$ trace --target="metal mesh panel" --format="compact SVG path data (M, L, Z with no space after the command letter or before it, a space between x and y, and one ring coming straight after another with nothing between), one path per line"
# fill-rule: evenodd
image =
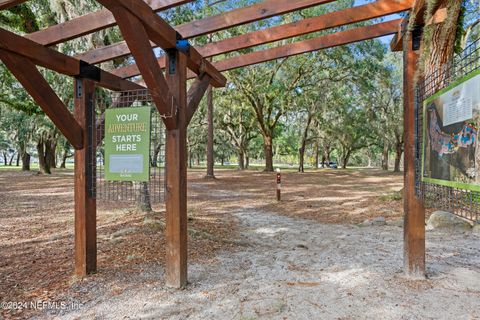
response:
M165 128L161 117L166 117L159 114L152 100L151 96L147 90L135 90L137 91L113 92L100 91L96 93L95 102L96 117L94 117L92 125L96 127L97 148L93 152L96 160L94 172L96 173L91 177L97 181L91 184L92 194L96 196L97 200L117 202L140 203L148 201L152 204L164 202L165 178ZM105 180L104 155L104 113L107 108L127 108L144 107L149 105L152 109L151 126L150 159L150 182L110 181Z
M417 197L423 200L426 206L434 208L446 210L469 220L480 222L480 193L468 190L460 189L423 182L421 181L422 173L423 110L423 101L427 99L439 91L453 83L457 80L472 72L480 69L480 40L477 40L466 48L462 53L458 55L451 61L438 70L429 75L422 81L420 81L416 89L415 100L415 113L416 117L415 122L415 173L416 191Z

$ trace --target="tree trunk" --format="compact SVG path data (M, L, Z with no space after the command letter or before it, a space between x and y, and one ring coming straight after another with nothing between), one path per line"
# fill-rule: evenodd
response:
M315 169L319 169L319 152L320 154L319 145L317 142L315 145L315 158L314 162L315 160L314 167Z
M305 146L302 145L302 146L303 147L299 148L299 165L298 172L304 173L304 160L305 150Z
M382 170L388 171L389 167L389 162L388 164L389 158L389 147L387 142L384 142L382 156Z
M200 162L201 158L200 160L200 155L201 154L197 153L196 162L197 167L200 166Z
M215 178L214 173L214 132L213 109L213 93L212 86L209 86L207 93L207 121L208 125L207 146L207 170L205 178Z
M16 163L17 168L20 164L20 155L21 153L19 149L17 152Z
M403 151L403 142L401 142L396 144L396 155L395 159L394 172L400 172L400 164Z
M49 139L45 141L45 159L48 164L49 168L56 168L56 147L57 143L55 139Z
M301 146L299 150L299 160L300 162L298 171L303 173L304 171L304 160L306 145L307 140L308 136L308 132L310 125L312 121L312 117L309 113L306 123L305 128L304 128L302 137Z
M348 151L344 153L342 161L342 169L346 169L347 166L351 155L351 150L348 150Z
M152 212L150 197L149 187L147 182L140 182L139 195L137 204L138 208L141 212Z
M326 146L328 147L325 147L324 153L325 161L326 161L328 165L329 164L331 159L330 158L331 153L332 151L330 147L331 146Z
M155 147L151 160L151 166L153 167L157 167L158 165L158 159L161 148L163 145L163 143L159 142Z
M65 148L62 154L62 158L60 166L60 168L65 169L66 167L66 161L68 158L69 157L67 148Z
M243 150L239 150L238 153L238 166L239 170L245 170L245 152Z
M7 166L8 164L8 157L6 152L5 151L3 152L4 166Z
M25 152L23 152L21 156L22 164L22 171L30 171L30 163L31 157L29 153Z
M423 42L425 46L422 55L425 62L423 73L426 76L438 71L441 75L440 69L448 63L452 59L454 54L457 31L459 26L458 22L461 11L463 0L450 0L448 1L443 1L446 5L448 15L446 21L443 23L432 24L426 27L424 33L425 37ZM427 22L431 17L426 17ZM444 82L442 81L438 81L439 84ZM446 72L443 76L448 76ZM431 12L429 15L433 14L435 12Z
M322 155L322 159L321 168L325 168L326 157L324 152Z
M249 169L250 162L250 158L248 154L248 151L246 154L245 169Z
M37 143L37 151L38 155L39 167L40 173L45 174L51 174L51 170L50 169L49 164L46 160L45 143L44 145L43 139L40 139Z
M9 166L12 166L14 158L15 158L15 154L11 154L13 155L11 156L9 162Z
M190 150L189 155L188 159L189 157L189 168L192 169L193 167L193 154Z
M263 134L264 146L265 166L265 172L274 172L273 163L273 144L272 146L273 139L271 136Z

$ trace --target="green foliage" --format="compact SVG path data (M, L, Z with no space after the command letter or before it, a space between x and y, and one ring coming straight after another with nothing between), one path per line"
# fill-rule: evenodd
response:
M215 120L215 153L218 158L228 159L233 156L248 157L259 160L263 158L266 144L273 142L272 151L277 161L297 162L300 149L305 146L305 155L312 163L317 151L333 160L347 161L351 158L359 164L367 157L374 159L385 139L392 147L402 135L400 90L401 82L399 77L401 66L397 58L386 54L386 46L377 40L360 43L297 56L230 71L227 75L229 82L226 88L214 90ZM62 138L49 120L5 67L0 63L0 147L26 150L32 153L39 142L52 144L64 154L69 154L71 146ZM90 0L33 0L0 13L0 25L18 33L29 33L59 23L102 8L97 1ZM276 25L288 23L349 7L354 4L354 0L340 0L331 3L227 29L208 36L201 36L191 40L196 46ZM260 0L205 0L196 1L161 12L161 16L174 26L260 2ZM57 50L70 55L109 45L122 40L118 27L112 27L56 46ZM207 130L205 101L202 102L191 123L188 132L189 155L203 160L206 147ZM44 69L39 69L70 110L73 105L73 83L70 78ZM340 27L222 55L215 60L298 41L345 29ZM133 58L120 58L100 65L107 69L134 63ZM471 14L466 9L465 17L470 22ZM372 24L370 20L357 25Z

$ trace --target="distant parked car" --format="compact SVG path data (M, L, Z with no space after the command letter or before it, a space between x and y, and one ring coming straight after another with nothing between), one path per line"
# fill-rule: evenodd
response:
M328 167L333 169L337 169L338 167L337 163L335 162L329 162Z

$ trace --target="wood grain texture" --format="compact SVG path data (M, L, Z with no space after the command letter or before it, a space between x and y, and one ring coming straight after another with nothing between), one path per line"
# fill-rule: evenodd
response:
M154 53L149 44L149 39L146 31L141 21L135 16L124 8L113 6L112 11L119 24L120 29L126 40L141 71L143 77L158 110L161 115L172 115L178 107L166 81L162 71L157 62ZM168 129L173 129L176 125L175 118L167 118L164 121Z
M122 27L126 22L127 18L131 20L135 17L139 21L135 24L140 28L139 32L146 33L148 38L165 50L175 49L177 45L177 32L172 27L156 14L152 10L147 4L142 1L114 0L100 0L98 1L111 10L119 24L120 28L130 50L132 53L132 44L135 40L136 29ZM205 72L212 78L212 85L219 87L223 87L226 83L226 78L212 66L210 62L204 59L193 46L187 52L181 53L186 55L188 68L198 74ZM149 40L144 43L142 34L142 47L150 47L150 51L152 51ZM138 56L138 50L134 52ZM137 63L140 60L136 59Z
M187 39L202 35L219 31L236 26L290 12L322 4L333 2L334 0L267 0L257 4L247 7L234 10L207 18L177 26L175 29L184 39ZM128 47L125 42L119 42L109 46L95 49L78 55L77 57L90 63L94 64L110 60L130 54Z
M166 79L172 92L176 99L179 107L178 114L178 124L176 129L171 130L167 130L166 137L166 229L165 233L166 239L166 265L165 274L167 287L182 288L186 286L187 282L187 141L187 104L186 81L186 60L185 56L177 51L175 55L177 65L176 72L172 74L166 72Z
M186 121L188 125L193 117L202 99L210 84L211 79L207 74L202 77L197 77L192 85L188 91L187 96L187 119Z
M415 76L417 70L418 54L412 50L412 41L410 36L404 37L404 144L404 202L404 269L407 274L416 277L425 277L425 210L422 203L417 199L415 191L415 116L414 100Z
M375 38L395 33L401 20L400 19L374 25L357 28L311 39L297 42L269 49L254 52L219 61L214 63L215 68L220 71L226 71L255 64L305 53L329 48L348 44L356 42ZM190 73L189 78L194 76Z
M83 131L79 124L64 104L32 62L26 58L11 52L0 49L0 58L6 66L45 113L52 121L74 148L79 149L83 147Z
M91 126L93 119L93 103L95 86L93 81L85 79L75 79L75 89L74 112L75 118L82 128L84 139L83 148L75 150L74 159L75 163L74 186L75 214L75 274L80 277L96 272L97 264L96 222L96 200L92 194L93 183L97 183L93 177L95 173L93 165L94 160L92 154L92 150L96 150L95 133ZM82 85L79 87L77 81Z
M27 1L28 0L0 0L0 10L4 10L15 6L23 3Z
M11 52L17 55L25 57L36 65L41 66L68 76L79 76L81 72L79 60L42 45L11 32L0 27L0 49ZM100 77L98 84L103 87L113 90L119 91L128 90L144 89L144 87L137 84L121 78L103 70L100 69Z
M404 11L411 8L411 0L397 1L385 0L381 0L370 4L333 12L311 18L304 19L297 22L281 25L270 28L249 33L205 45L196 49L204 57L210 57L235 51L277 41L319 31L346 25L380 17L387 15ZM123 78L127 78L135 76L139 74L139 68L134 64L129 66L123 67L112 71L112 73ZM160 67L165 68L165 58L161 56L158 60Z
M103 9L67 21L27 35L25 37L43 45L49 46L57 44L83 36L91 33L111 27L116 25L116 21L111 12L107 9ZM192 0L146 0L147 4L156 12L164 10L187 3L194 1Z

